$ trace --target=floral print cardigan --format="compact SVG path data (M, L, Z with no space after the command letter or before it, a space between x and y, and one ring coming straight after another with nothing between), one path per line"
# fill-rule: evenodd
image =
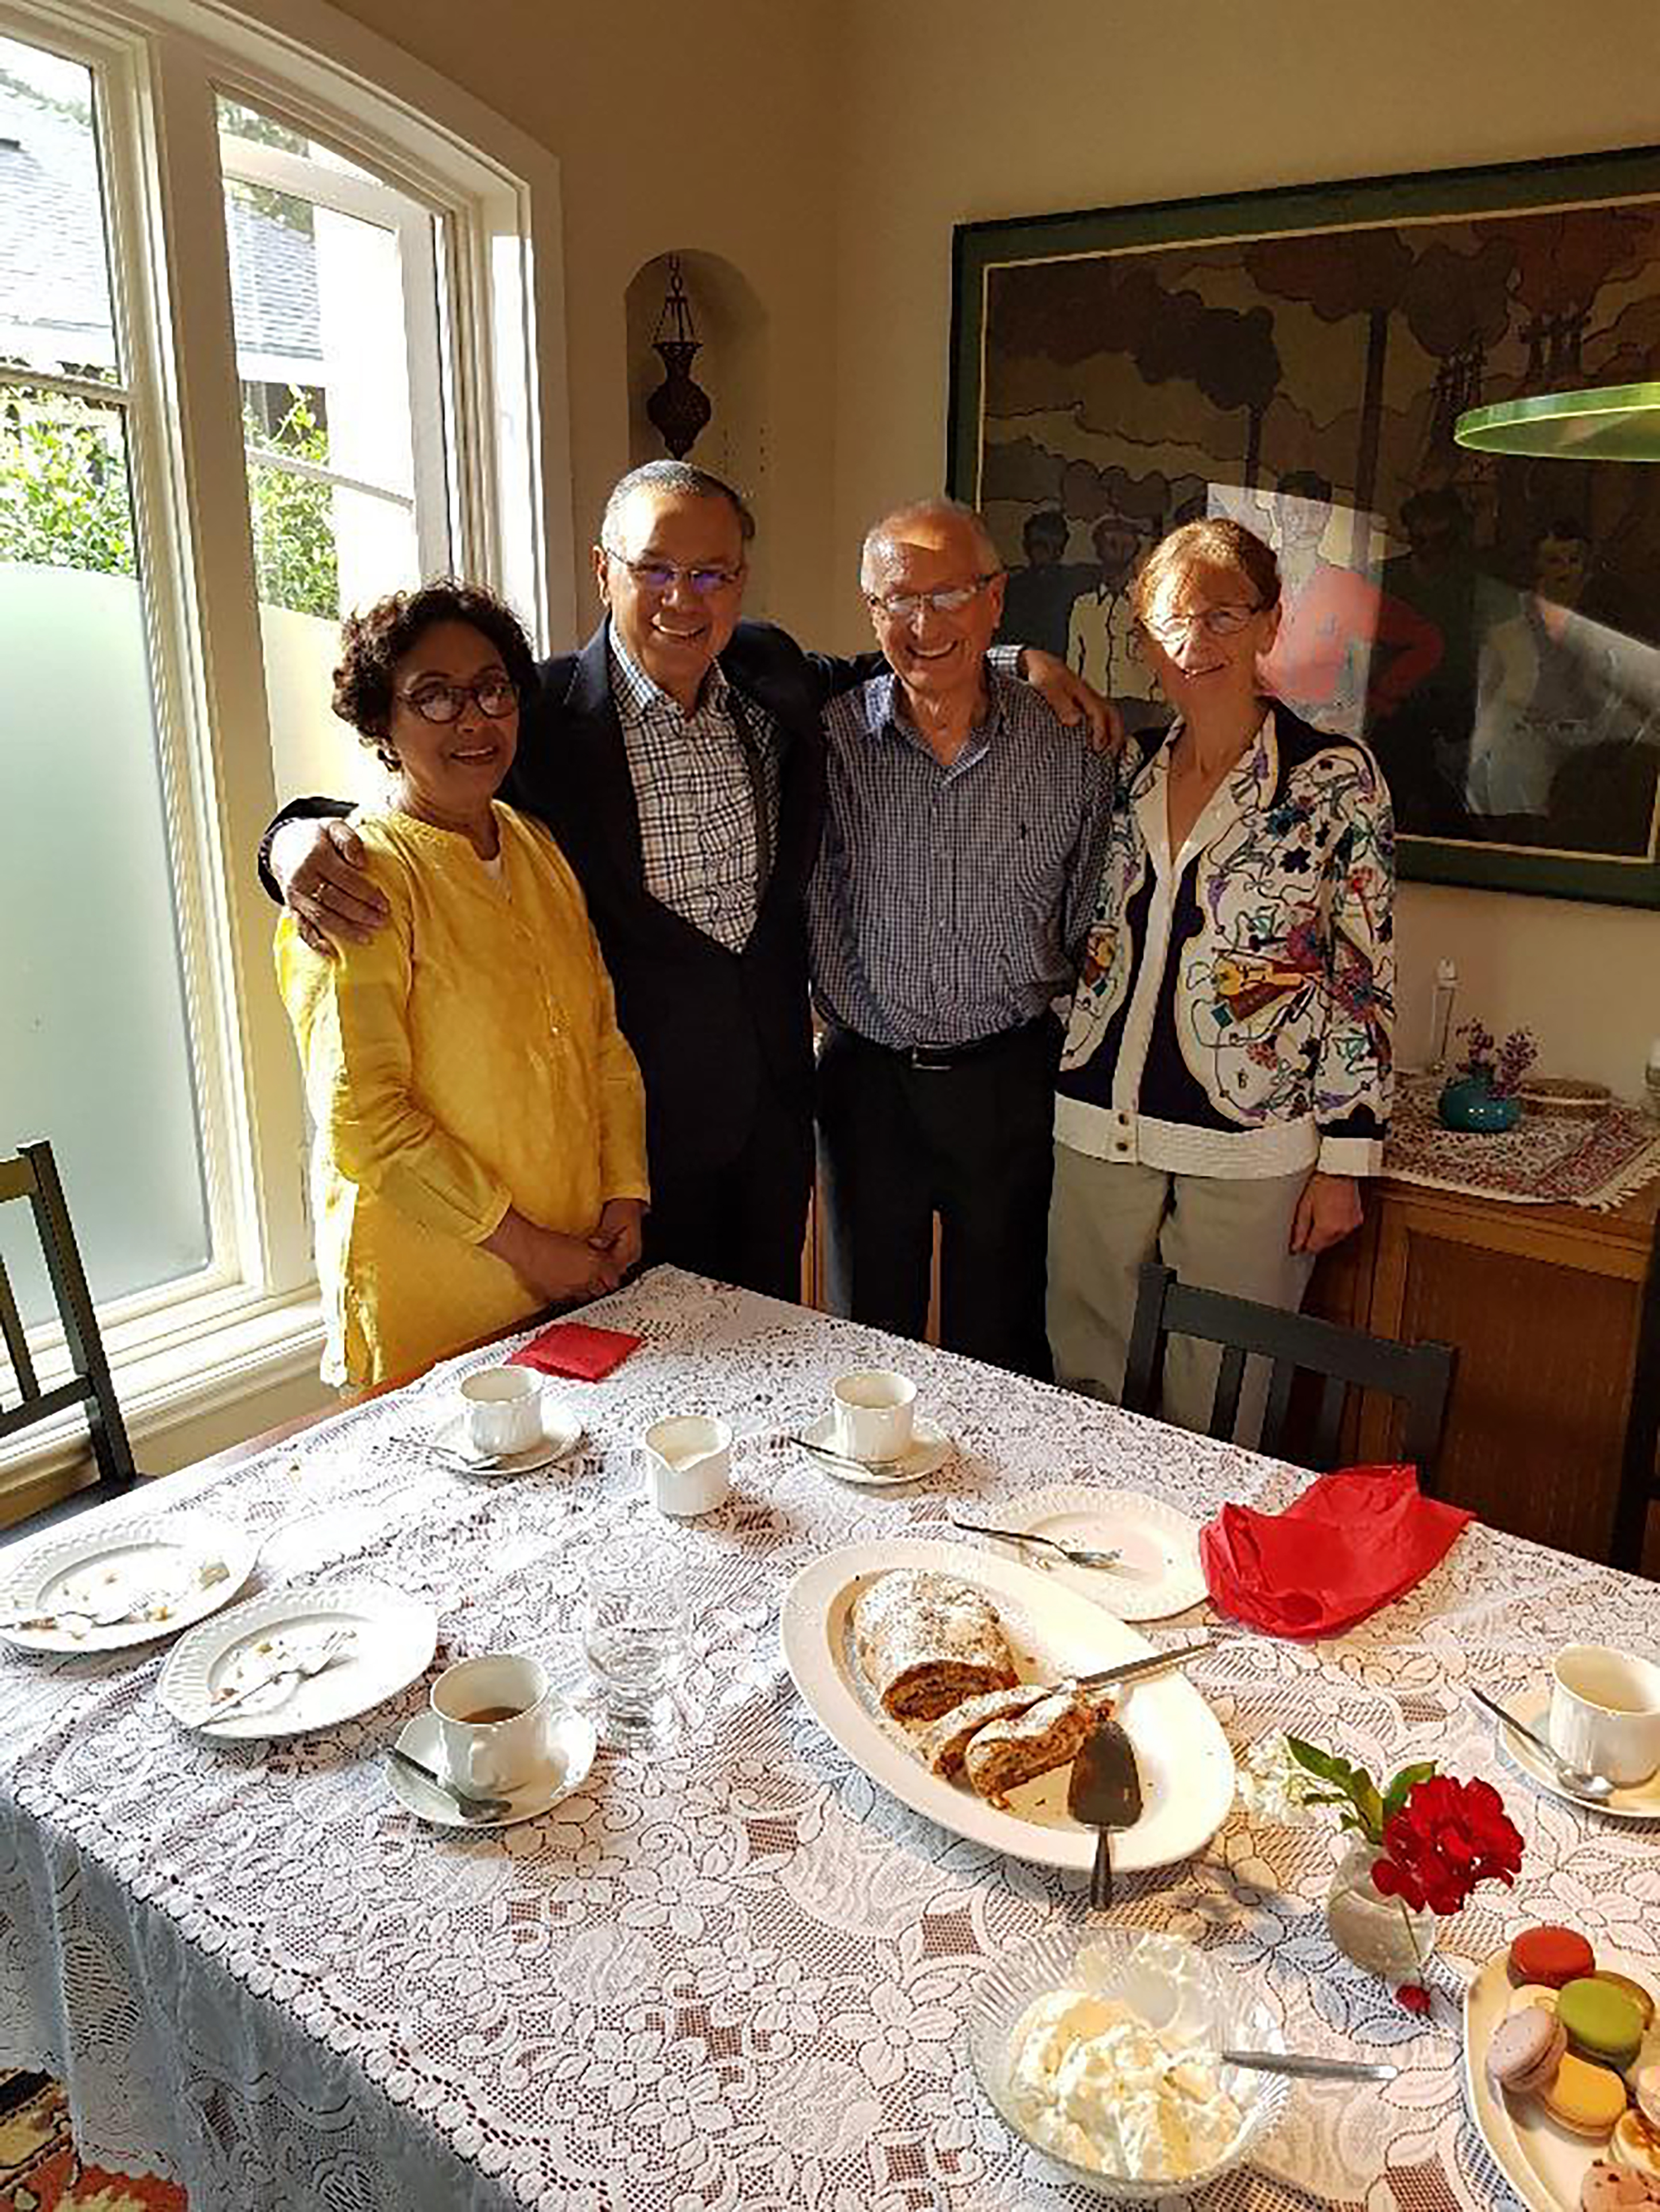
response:
M1341 1176L1378 1171L1392 1091L1394 837L1389 791L1365 744L1312 729L1278 705L1267 713L1253 744L1201 811L1179 854L1170 855L1166 793L1171 733L1155 736L1114 817L1058 1079L1055 1133L1061 1143L1093 1156L1185 1173L1264 1178L1318 1168Z

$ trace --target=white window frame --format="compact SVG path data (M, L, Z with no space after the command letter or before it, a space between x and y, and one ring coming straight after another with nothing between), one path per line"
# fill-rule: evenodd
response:
M201 1274L100 1306L100 1317L126 1419L139 1443L180 1417L314 1370L322 1329L304 1197L302 1103L292 1037L271 977L272 909L253 876L253 846L277 805L254 580L222 198L216 94L222 93L334 149L442 219L441 262L451 386L441 465L457 565L507 592L543 647L575 625L558 169L553 156L436 74L319 0L265 0L258 22L211 0L0 0L0 33L84 62L95 71L115 323L123 337L130 467L207 1188L211 1260ZM0 1455L0 1491L82 1450L73 1418ZM44 1377L65 1364L55 1325L31 1338ZM308 195L324 178L344 197L351 178L306 162ZM238 142L234 167L246 155L300 159Z

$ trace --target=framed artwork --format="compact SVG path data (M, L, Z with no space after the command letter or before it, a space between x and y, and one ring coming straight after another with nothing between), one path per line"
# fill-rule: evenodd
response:
M964 225L955 230L950 484L985 514L1009 569L1002 635L1054 649L1119 700L1132 726L1154 725L1164 712L1136 653L1126 587L1140 554L1175 524L1204 514L1233 514L1276 546L1283 578L1281 632L1266 670L1269 688L1309 722L1369 741L1392 786L1403 877L1607 902L1660 907L1660 467L1474 453L1454 444L1453 424L1466 409L1539 392L1645 381L1660 374L1660 149L1644 149L1552 161Z

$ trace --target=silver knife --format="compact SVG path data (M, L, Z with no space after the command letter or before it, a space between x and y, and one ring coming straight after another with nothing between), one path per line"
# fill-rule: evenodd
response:
M1225 2049L1219 2054L1221 2063L1247 2069L1304 2078L1384 2082L1396 2079L1399 2069L1391 2063L1348 2061L1316 2056L1285 2052Z
M1073 1678L1079 1686L1091 1688L1109 1686L1152 1674L1166 1668L1178 1667L1192 1658L1216 1649L1212 1641L1201 1641L1150 1653L1140 1658L1102 1670Z

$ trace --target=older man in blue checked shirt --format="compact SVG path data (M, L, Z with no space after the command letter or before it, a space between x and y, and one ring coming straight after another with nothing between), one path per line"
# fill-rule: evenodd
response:
M1044 1325L1045 1245L1052 1157L1052 1090L1061 1031L1051 1007L1070 993L1096 890L1116 769L1067 730L1031 689L991 666L986 654L1001 613L1005 576L985 525L975 512L940 499L897 510L869 531L860 578L888 672L834 700L826 712L828 811L824 843L807 897L815 998L829 1028L820 1059L817 1108L830 1304L855 1319L916 1336L926 1324L935 1213L941 1230L941 1340L950 1348L1035 1375L1049 1372Z

